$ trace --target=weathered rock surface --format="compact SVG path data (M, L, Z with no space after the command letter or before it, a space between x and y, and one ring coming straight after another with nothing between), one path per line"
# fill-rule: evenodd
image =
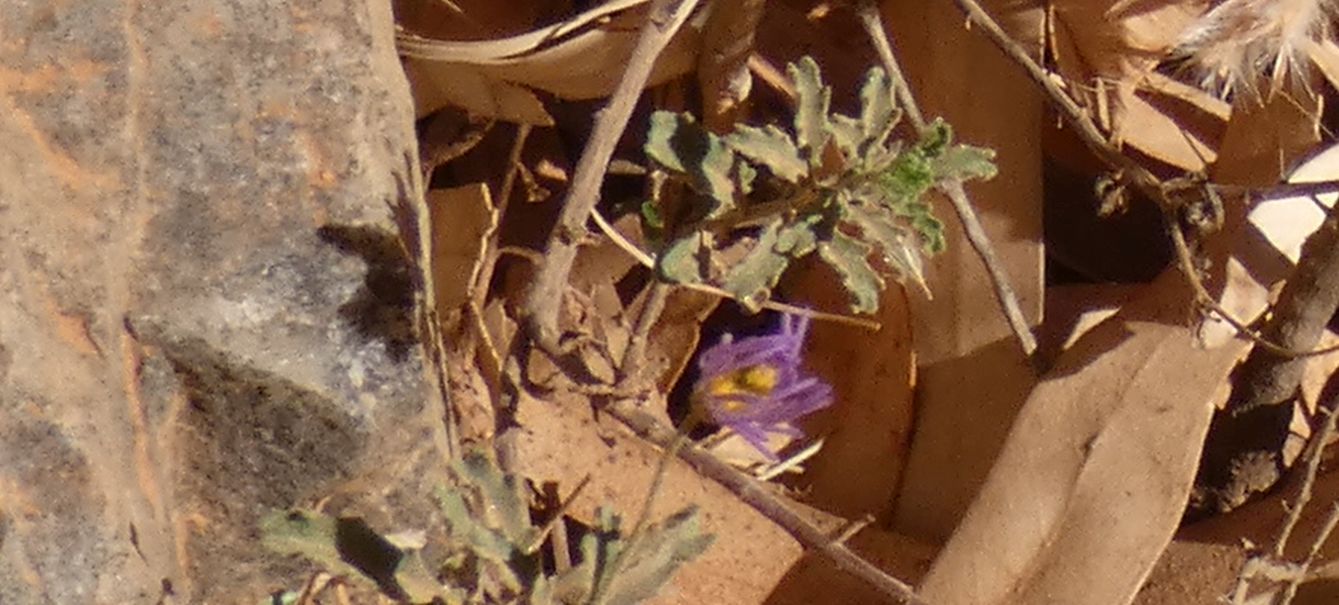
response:
M432 525L430 487L443 482L444 402L416 336L416 233L400 229L419 205L409 93L394 52L389 3L359 1L150 3L94 0L76 3L0 3L0 281L0 603L253 603L300 580L305 563L264 552L255 525L268 509L327 500L325 512L363 516L381 530Z

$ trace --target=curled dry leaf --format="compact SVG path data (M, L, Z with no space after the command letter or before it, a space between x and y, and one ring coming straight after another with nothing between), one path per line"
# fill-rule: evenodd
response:
M617 85L638 38L640 27L646 16L645 0L612 0L558 23L519 35L495 40L464 42L432 40L402 32L397 39L400 51L406 58L418 114L422 116L446 104L454 104L481 115L540 126L553 124L539 99L529 89L540 89L565 99L591 99L609 95ZM702 11L683 26L658 57L647 84L652 87L689 72L695 67L706 11Z
M1071 94L1087 107L1098 123L1111 133L1112 141L1130 146L1158 160L1188 171L1203 170L1206 160L1212 160L1216 140L1204 140L1204 134L1191 129L1182 137L1180 124L1219 113L1220 102L1211 95L1188 87L1168 88L1153 69L1174 49L1183 32L1204 12L1203 0L1177 0L1157 3L1098 0L1054 0L1050 43L1060 76L1069 84Z
M1186 292L1179 275L1171 271L1150 286L1141 298L1089 332L1061 356L1053 372L1036 387L1018 417L981 493L933 566L922 587L922 596L934 604L1108 604L1129 603L1176 530L1188 497L1201 446L1220 388L1247 346L1239 340L1217 349L1198 349L1183 325Z

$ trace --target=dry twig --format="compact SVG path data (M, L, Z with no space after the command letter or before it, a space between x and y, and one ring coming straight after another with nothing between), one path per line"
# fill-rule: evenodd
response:
M961 182L952 181L940 184L939 188L949 199L963 226L966 237L982 261L991 280L996 297L1013 332L1024 354L1034 360L1038 343L1022 311L1008 276L975 212ZM856 10L863 25L892 80L902 108L918 134L925 131L926 123L893 52L891 44L875 3L867 0L858 3Z
M1229 312L1206 290L1194 267L1189 248L1179 227L1179 211L1183 203L1171 191L1176 188L1158 178L1147 169L1122 153L1108 141L1085 111L1049 77L1045 69L1036 63L1021 46L1012 40L976 0L953 0L967 16L971 24L980 28L1010 59L1025 69L1029 76L1045 93L1064 121L1073 128L1083 143L1104 163L1112 169L1121 184L1132 187L1159 205L1164 215L1164 220L1177 252L1178 264L1195 293L1197 301L1254 343L1281 357L1298 357L1319 355L1330 351L1300 350L1282 346L1263 337Z
M784 499L768 491L761 483L694 445L679 448L678 456L694 467L698 473L717 482L789 533L807 549L818 552L833 562L838 568L863 580L891 600L924 605L925 601L919 597L909 585L889 575L808 521L785 503ZM642 438L662 448L669 448L678 437L677 432L663 425L649 414L639 409L634 400L620 399L609 402L606 410Z
M529 331L541 348L553 354L559 350L558 313L580 242L588 235L587 222L599 199L599 191L615 147L627 124L659 54L697 6L699 0L654 0L626 70L607 106L599 112L591 137L578 162L569 193L549 239L545 255L526 303L526 312Z

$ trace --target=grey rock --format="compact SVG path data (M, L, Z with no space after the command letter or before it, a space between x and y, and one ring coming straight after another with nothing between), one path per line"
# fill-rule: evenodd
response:
M270 509L323 502L327 513L362 517L381 530L436 527L430 489L444 482L447 442L439 375L423 353L418 214L422 204L408 90L394 50L389 3L343 1L150 3L92 0L79 3L0 3L0 175L0 603L253 603L302 581L309 565L262 550L255 523Z

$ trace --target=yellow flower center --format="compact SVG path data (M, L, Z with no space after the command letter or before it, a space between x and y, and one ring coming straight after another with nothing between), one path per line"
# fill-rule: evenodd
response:
M718 397L728 397L734 395L745 394L763 397L769 396L779 383L780 373L775 367L764 364L758 364L741 368L712 378L708 383L706 389L707 394ZM728 410L734 411L745 406L744 402L736 401L728 401L721 404Z

